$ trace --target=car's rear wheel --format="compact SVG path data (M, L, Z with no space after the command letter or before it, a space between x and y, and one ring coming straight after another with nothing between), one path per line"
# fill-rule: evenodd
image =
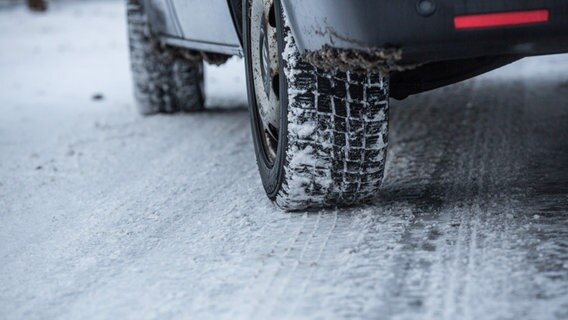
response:
M388 139L388 76L381 74L359 74L317 69L303 59L295 43L278 0L248 0L247 5L244 38L250 112L258 166L266 193L281 208L289 210L299 210L329 206L346 205L369 200L375 197L381 184L385 163Z
M143 114L151 114L161 112L168 113L182 111L192 112L202 110L204 105L203 62L199 59L193 58L181 49L173 48L162 45L151 32L147 14L144 7L144 0L127 0L127 14L131 68L133 76L134 90L139 110Z

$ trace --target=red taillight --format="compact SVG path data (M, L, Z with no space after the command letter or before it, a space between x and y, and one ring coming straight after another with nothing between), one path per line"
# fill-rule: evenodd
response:
M523 25L530 24L543 23L549 21L549 11L545 9L541 10L522 11L512 12L492 13L484 14L480 14L457 16L454 19L454 26L456 30L476 29L481 28L501 27Z

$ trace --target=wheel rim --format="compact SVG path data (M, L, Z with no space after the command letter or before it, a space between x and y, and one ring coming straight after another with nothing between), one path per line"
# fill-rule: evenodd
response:
M276 157L279 139L280 117L279 78L279 74L280 70L279 66L277 32L274 13L275 13L274 0L253 0L251 8L251 49L252 71L256 103L256 110L259 116L258 118L261 137L264 152L269 163L273 164Z

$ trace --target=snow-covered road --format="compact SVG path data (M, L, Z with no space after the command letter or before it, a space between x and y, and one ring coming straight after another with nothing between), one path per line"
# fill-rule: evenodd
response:
M564 319L568 319L568 55L527 59L482 77L393 104L391 146L383 192L374 205L349 209L293 214L281 213L265 198L256 169L247 113L242 61L234 60L223 68L208 68L208 111L202 114L146 117L137 116L131 92L122 1L83 1L53 6L46 15L31 15L21 8L0 11L0 319Z

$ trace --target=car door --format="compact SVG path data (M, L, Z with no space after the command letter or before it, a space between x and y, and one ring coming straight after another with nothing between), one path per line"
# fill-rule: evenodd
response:
M181 28L182 36L185 40L193 42L195 46L204 50L208 50L230 54L235 54L240 52L240 44L227 0L169 0L173 3L179 24Z

